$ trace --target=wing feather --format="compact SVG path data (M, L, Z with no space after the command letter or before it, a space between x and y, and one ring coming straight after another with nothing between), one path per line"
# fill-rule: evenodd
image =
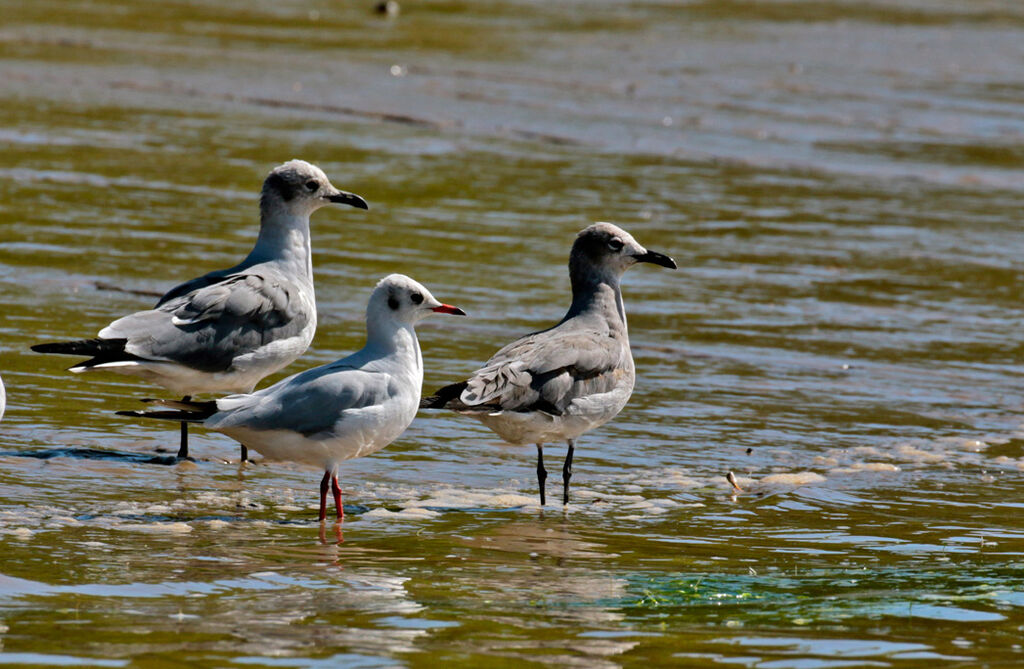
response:
M387 373L367 371L336 364L331 364L305 371L255 393L228 396L217 401L222 412L207 424L216 430L238 427L254 430L290 430L307 436L318 435L330 435L348 412L382 404L393 395L395 380Z
M562 413L574 399L587 394L606 392L614 387L623 368L631 368L625 359L629 357L628 344L611 332L595 330L574 331L554 329L527 336L510 344L498 352L466 382L466 386L458 399L468 407L518 411L542 410L551 413Z
M236 357L253 351L270 342L298 335L314 316L312 305L295 295L284 277L275 270L266 267L260 271L251 271L232 275L160 303L156 309L134 313L115 321L100 332L99 337L106 339L127 339L125 351L143 359L172 361L203 371L214 372L228 369Z

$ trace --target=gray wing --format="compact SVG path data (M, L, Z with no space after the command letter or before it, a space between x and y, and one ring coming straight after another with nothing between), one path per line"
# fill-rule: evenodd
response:
M298 336L313 318L311 300L305 299L300 286L272 268L263 269L226 276L219 281L163 302L154 310L138 312L117 320L98 334L103 339L126 339L125 352L143 359L171 361L206 372L225 371L236 357L253 351L273 341Z
M210 420L206 426L217 429L240 427L256 430L290 430L308 437L314 435L330 437L347 412L382 404L395 394L397 381L391 375L380 372L370 372L334 363L302 372L255 393L230 396L217 401L223 415Z
M556 328L527 336L510 344L498 352L468 380L459 400L472 408L491 408L497 410L526 411L539 410L558 415L562 413L575 398L612 391L621 381L624 374L631 374L632 367L628 343L619 336L606 331Z

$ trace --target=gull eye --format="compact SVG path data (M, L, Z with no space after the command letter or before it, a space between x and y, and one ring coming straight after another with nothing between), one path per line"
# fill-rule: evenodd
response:
M316 192L319 188L319 183L315 180L310 180L305 183L305 188L311 193Z
M411 300L414 304L418 305L422 303L424 298L422 294L418 292L411 293Z
M618 252L622 250L624 244L622 240L617 238L611 238L607 244L609 249L610 249L614 252Z

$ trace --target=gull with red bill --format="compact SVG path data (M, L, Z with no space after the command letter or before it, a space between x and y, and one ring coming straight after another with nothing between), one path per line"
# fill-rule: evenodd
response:
M287 460L321 467L324 472L320 487L320 521L325 521L328 488L333 492L339 522L344 517L337 472L342 461L375 453L399 437L411 423L419 406L423 376L422 358L414 325L433 313L466 315L461 309L436 300L425 287L405 275L393 274L380 281L370 296L366 312L367 339L364 348L346 358L296 374L257 392L233 395L209 402L158 401L166 410L117 412L126 415L197 423L238 440L270 460Z

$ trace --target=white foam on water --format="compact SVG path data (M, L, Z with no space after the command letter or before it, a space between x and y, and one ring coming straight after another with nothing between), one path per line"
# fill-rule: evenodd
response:
M723 471L710 471L706 464L695 466L604 468L575 477L569 505L562 506L560 478L555 474L548 482L548 504L542 509L533 476L509 479L492 488L465 488L447 481L410 484L408 480L380 479L356 481L346 490L346 500L370 508L364 513L349 513L348 522L399 523L429 523L455 511L483 514L503 512L530 516L555 510L598 517L614 514L618 520L650 521L735 494ZM0 511L0 534L28 541L38 534L70 527L93 527L121 532L146 532L169 535L188 533L194 529L219 530L241 521L254 528L279 526L280 521L313 520L318 509L315 492L288 481L289 469L269 480L262 476L240 481L207 478L224 470L211 463L187 475L195 480L193 489L177 491L178 497L162 495L160 500L144 499L115 501L73 500L70 507L44 503ZM1017 473L1024 470L1024 456L992 455L993 447L1015 437L1011 434L979 434L975 436L893 440L890 444L824 449L814 455L781 449L761 449L755 458L740 458L733 470L742 492L788 494L788 490L808 486L868 488L912 470L978 468ZM197 516L212 516L218 520L189 520Z
M186 534L193 531L192 526L184 522L172 522L170 523L116 523L110 526L111 529L134 532L157 533L180 534Z
M875 462L858 462L846 467L836 467L828 471L830 475L844 474L866 472L897 472L901 471L899 466L891 463Z
M8 530L0 530L0 534L5 534L24 540L30 539L35 533L34 531L26 527L18 527Z
M895 448L895 456L905 461L926 464L933 464L945 461L944 455L936 452L932 452L919 448L911 443L898 444Z
M527 496L511 489L500 489L491 491L458 489L453 487L435 488L426 499L410 499L404 502L404 506L415 507L433 507L449 509L502 508L512 508L524 506L535 506L538 502L536 497Z
M399 511L391 511L382 507L373 509L363 514L359 519L375 519L379 518L388 519L430 519L435 518L441 515L440 513L429 509L417 507L411 507L403 509Z
M826 477L815 472L807 471L793 473L782 473L772 474L763 478L756 482L757 485L763 487L767 486L796 487L826 482Z

